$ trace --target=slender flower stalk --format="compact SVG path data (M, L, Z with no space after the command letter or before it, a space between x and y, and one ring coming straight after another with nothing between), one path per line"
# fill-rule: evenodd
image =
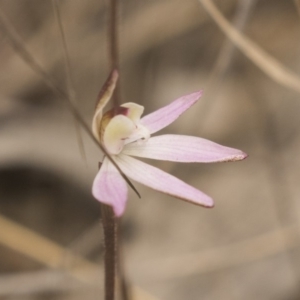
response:
M118 226L119 224L115 218L114 212L111 207L104 204L101 204L101 210L104 234L105 252L105 300L115 300L115 282L117 266L119 259L120 251L118 243ZM109 20L108 33L110 64L111 69L119 69L118 33L118 12L119 0L110 0L109 5ZM100 99L113 97L113 102L116 107L120 100L120 92L119 87L116 86L116 80L111 82L112 86L108 83L106 87L104 87L104 91L102 95L98 95ZM123 300L126 300L127 296L126 281L125 282L123 271L121 275L122 289L122 296ZM105 88L109 89L106 92ZM114 93L113 92L116 87L116 89Z
M116 266L116 260L117 238L117 223L115 219L113 211L111 207L104 204L101 204L101 212L102 220L104 235L104 247L105 252L104 256L105 274L105 281L104 285L105 289L105 300L113 300L115 296L115 288Z
M132 298L132 294L130 282L129 283L126 274L126 272L124 263L124 259L122 243L122 224L121 219L118 219L117 226L117 256L117 270L120 280L120 293L122 297L122 300L129 300Z
M119 50L118 29L118 23L119 3L120 5L119 0L110 0L109 5L109 21L108 34L109 46L110 68L111 70L115 69L119 69ZM113 102L116 107L121 101L120 100L120 90L118 85L115 92L113 95Z
M189 136L170 134L152 137L151 135L166 127L177 119L180 115L197 102L203 93L199 91L194 93L181 97L168 105L142 118L144 107L134 103L126 103L103 113L104 108L110 99L108 95L100 99L94 115L92 128L95 136L112 156L124 173L131 179L158 191L162 192L192 203L206 207L213 207L213 200L207 195L177 178L161 170L132 157L137 157L188 163L202 162L203 163L236 161L244 159L248 156L239 150L223 146L202 138ZM116 216L120 217L124 212L126 206L128 190L127 185L116 168L105 156L102 165L93 183L92 192L96 199L112 207ZM119 74L115 69L112 73L108 89L113 92Z

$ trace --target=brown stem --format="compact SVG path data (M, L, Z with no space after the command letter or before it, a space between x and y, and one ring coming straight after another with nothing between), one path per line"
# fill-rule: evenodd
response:
M105 281L104 285L105 289L105 300L115 300L115 288L116 266L117 232L117 222L115 218L114 213L111 207L101 203L101 211L103 226L104 233L105 251Z
M122 243L122 238L121 233L122 223L120 219L118 222L118 238L119 238L117 246L117 256L118 272L120 280L120 289L122 300L130 300L131 298L131 290L127 280L124 268L123 250Z
M109 50L110 66L111 70L115 69L119 69L119 61L118 30L118 20L119 4L119 0L110 0L109 5L109 26L108 30ZM114 105L117 106L120 104L120 88L119 90L120 83L120 79L119 81L114 92L113 99Z
M105 246L105 300L114 300L115 294L115 288L116 266L118 263L118 271L121 281L121 295L123 300L129 300L127 284L124 274L121 259L121 250L118 239L119 235L118 230L119 224L116 219L113 212L112 207L102 204L101 207L103 223ZM119 0L110 0L109 5L109 25L108 30L109 52L110 66L111 70L119 69L118 24ZM113 93L112 98L115 107L116 106L120 105L120 78Z

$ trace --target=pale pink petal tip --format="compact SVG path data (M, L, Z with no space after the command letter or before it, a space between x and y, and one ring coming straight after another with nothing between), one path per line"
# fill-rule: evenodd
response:
M242 156L241 160L242 160L246 159L249 155L247 153L243 152L242 151Z
M128 193L127 185L125 181L116 169L109 160L105 158L101 167L93 182L92 191L93 196L100 202L108 205L112 207L114 212L117 217L120 217L124 212L126 206L127 198L127 191Z
M229 159L228 162L233 161L238 161L246 159L249 155L244 152L243 152L239 150L240 152L240 153L233 156L232 159Z

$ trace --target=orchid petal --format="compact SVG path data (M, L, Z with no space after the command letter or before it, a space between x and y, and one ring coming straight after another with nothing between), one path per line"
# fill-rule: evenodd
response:
M127 200L127 192L128 194L127 184L118 171L109 160L105 158L99 171L94 180L92 189L92 193L95 198L102 203L112 206L115 214L118 217L122 215L125 209L126 204Z
M175 121L178 117L195 103L202 95L202 90L179 98L168 105L163 107L156 111L147 115L141 119L141 124L148 128L151 134L156 132L162 129L170 124Z
M161 136L152 137L145 143L132 143L125 146L122 152L123 154L146 158L179 162L200 162L205 163L234 161L241 160L247 157L247 155L241 151L233 148L226 147L205 139L197 137L178 135L159 135Z
M111 98L113 93L114 92L117 81L119 75L117 70L113 70L107 79L103 87L98 96L98 103L97 103L92 123L92 130L95 137L99 140L100 140L99 132L101 120L102 119L103 109Z
M134 132L136 128L134 124L130 119L123 115L118 115L114 117L113 117L108 124L105 129L103 137L103 142L105 147L109 153L114 154L118 154L123 148L125 139L129 136Z
M153 189L173 196L192 203L207 207L213 207L213 201L210 197L193 187L189 185L177 178L159 169L135 159L126 155L121 154L114 158L118 164L123 172L130 178Z

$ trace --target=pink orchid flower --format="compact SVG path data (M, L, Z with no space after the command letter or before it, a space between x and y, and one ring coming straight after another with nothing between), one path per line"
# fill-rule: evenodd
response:
M95 136L102 144L128 178L161 192L204 207L213 207L213 200L207 195L177 178L159 169L134 158L137 157L187 163L198 162L203 163L237 161L246 158L246 154L239 150L223 146L202 138L190 136L169 134L151 137L151 135L164 128L176 120L180 115L197 102L201 95L201 91L183 96L164 107L143 117L144 107L134 103L126 103L103 114L103 109L110 99L114 89L118 75L117 71L113 72L106 90L101 97L93 119L93 132ZM92 192L94 197L102 203L112 206L114 212L117 217L121 216L125 210L128 194L127 184L118 171L108 158L104 157L101 167L93 183Z

